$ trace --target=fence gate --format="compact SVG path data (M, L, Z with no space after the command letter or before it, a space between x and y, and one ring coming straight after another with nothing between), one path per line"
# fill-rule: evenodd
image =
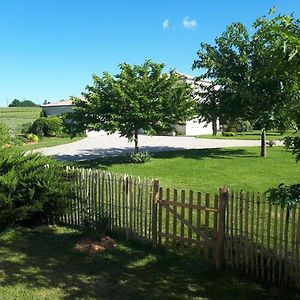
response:
M204 254L206 258L213 258L216 262L217 268L223 263L224 247L224 209L222 206L222 201L219 201L220 196L216 194L212 200L209 194L194 193L191 191L187 194L183 191L174 190L159 188L154 181L153 196L153 246L156 247L163 244L168 247L172 247L173 249L182 251L187 250L189 253Z

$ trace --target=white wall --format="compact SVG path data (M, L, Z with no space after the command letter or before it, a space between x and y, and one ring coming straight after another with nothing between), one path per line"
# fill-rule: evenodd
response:
M44 112L45 110L46 116L59 116L63 114L64 113L68 113L73 111L72 106L51 106L47 107L43 107Z
M185 126L175 126L176 130L181 133L188 136L202 135L207 134L212 134L212 123L209 123L206 127L206 122L200 122L196 119L192 119L194 120L187 121ZM219 131L219 121L217 121L217 128Z

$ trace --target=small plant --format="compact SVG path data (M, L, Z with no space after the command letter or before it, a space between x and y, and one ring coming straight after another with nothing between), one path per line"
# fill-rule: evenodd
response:
M26 135L26 142L30 142L37 143L39 141L39 137L36 135L32 133L30 133Z
M283 209L283 207L288 207L286 208L290 209L300 202L300 184L285 185L282 183L277 186L278 187L272 188L271 188L266 192L268 195L268 200L272 203L280 205Z
M131 153L127 155L127 159L129 163L136 163L140 164L150 162L152 158L151 154L150 154L146 151L147 152L143 152Z
M97 208L99 209L98 213L94 216L90 214L88 210L84 210L82 214L83 214L83 217L81 227L83 232L91 237L96 238L100 238L106 234L109 230L110 225L111 221L111 217L109 213L104 210L105 209Z
M223 136L228 137L236 136L236 133L234 132L229 132L223 131L222 134Z
M270 147L272 147L276 145L276 142L273 140L271 140L267 142L267 145Z
M11 145L15 145L20 146L27 142L27 138L25 136L21 135L17 135L12 137L11 137L9 141L10 146Z

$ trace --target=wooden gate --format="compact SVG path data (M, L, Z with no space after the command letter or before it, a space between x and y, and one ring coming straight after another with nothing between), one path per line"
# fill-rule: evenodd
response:
M213 199L207 194L195 193L191 191L187 194L184 190L180 191L175 189L171 192L168 188L164 190L162 187L158 188L158 182L154 182L153 195L153 246L156 247L163 244L168 247L172 247L174 250L185 251L198 254L204 253L205 257L214 259L218 268L221 267L224 261L224 233L225 209L224 205L225 201L220 200L220 195L215 195Z

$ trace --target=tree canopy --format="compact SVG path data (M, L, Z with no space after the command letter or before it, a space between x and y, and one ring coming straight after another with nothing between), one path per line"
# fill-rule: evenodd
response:
M9 107L36 107L40 106L30 100L21 100L21 101L17 99L14 99L9 105Z
M253 34L249 33L246 27L240 23L232 23L221 36L216 38L214 46L203 42L198 53L198 59L194 61L193 68L200 68L205 69L205 73L198 78L203 79L212 79L214 84L221 86L218 91L206 91L207 95L217 94L217 102L213 104L213 97L206 97L210 105L202 106L207 108L208 115L212 112L220 118L234 121L237 117L254 122L259 121L263 128L278 127L282 129L290 127L294 125L300 110L300 77L299 67L292 60L298 53L291 44L296 43L295 38L299 33L299 20L294 20L293 14L289 16L266 17L258 18L253 24ZM285 37L290 36L290 41Z
M282 51L282 47L289 48L288 42L282 40L282 33L279 31L270 32L270 27L276 25L276 29L283 28L283 32L295 31L295 27L299 29L299 20L294 20L292 16L269 19L267 17L259 18L253 24L254 32L251 36L244 25L240 23L234 23L227 27L226 31L219 37L215 39L215 45L211 45L204 43L201 44L201 48L198 52L198 59L194 61L193 68L203 68L207 71L199 77L202 79L212 79L214 83L220 85L219 94L220 98L219 115L225 115L226 119L241 117L248 119L255 120L263 114L268 113L277 115L277 117L282 116L282 119L286 119L294 109L299 106L299 91L300 87L299 74L294 63L291 59L291 55L295 55L295 52ZM289 20L288 24L285 20Z
M195 101L192 97L192 87L178 78L174 72L168 73L163 73L164 64L156 63L148 60L142 65L131 65L124 63L119 65L120 70L119 74L112 76L105 71L102 76L93 75L93 85L85 87L87 92L83 93L85 100L74 99L75 106L74 111L69 117L74 120L74 125L77 131L88 130L104 130L109 133L119 132L121 136L123 136L135 142L135 150L138 151L138 134L141 129L147 134L153 134L173 131L176 124L183 125L185 121L194 115L194 105Z

